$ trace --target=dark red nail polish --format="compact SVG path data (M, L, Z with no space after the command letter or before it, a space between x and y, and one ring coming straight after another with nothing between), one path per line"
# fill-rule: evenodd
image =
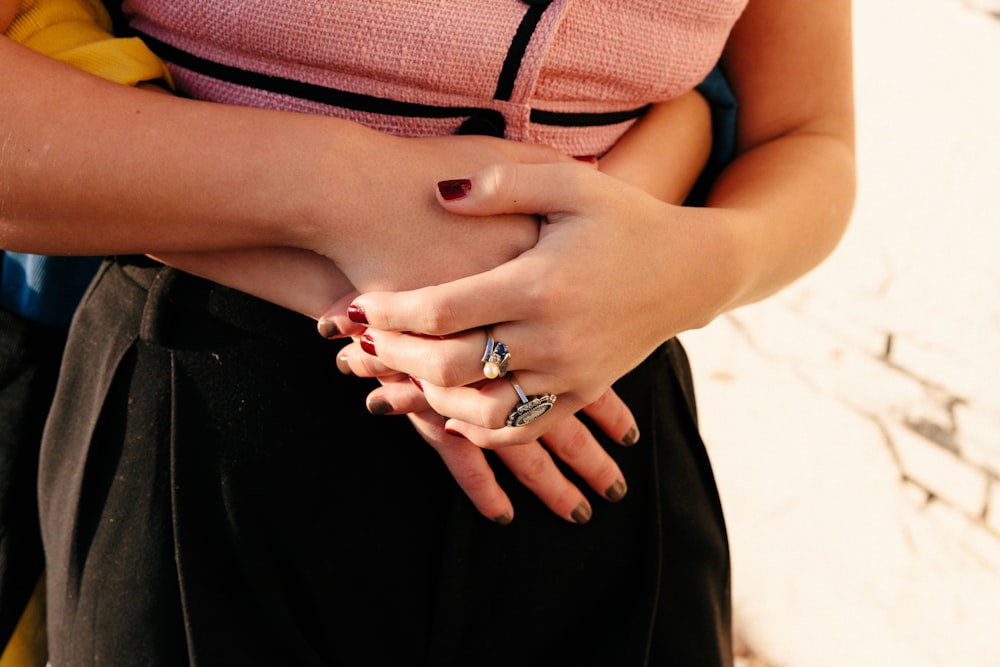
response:
M373 356L377 356L376 352L373 338L367 332L361 336L360 343L361 348L367 353Z
M447 435L464 439L465 437L463 434L456 430L449 428L444 428Z
M597 155L584 155L582 156L573 156L575 160L579 161L594 164L592 163L597 163L598 159Z
M437 187L442 198L448 201L460 199L466 197L471 190L472 186L471 180L467 179L457 179L438 182Z
M353 322L367 325L369 323L365 311L363 307L353 304L348 307L348 317Z
M415 376L409 375L408 377L412 384L413 384L423 393L423 389L421 381L417 378Z

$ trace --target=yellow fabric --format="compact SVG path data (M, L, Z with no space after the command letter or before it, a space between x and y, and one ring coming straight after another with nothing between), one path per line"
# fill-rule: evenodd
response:
M47 639L45 621L45 588L43 575L38 583L33 594L0 659L0 667L45 667L47 660Z
M48 56L111 81L132 86L140 82L162 80L172 86L171 75L163 64L139 38L115 38L112 34L111 20L100 0L24 0L20 9L5 34L11 39Z

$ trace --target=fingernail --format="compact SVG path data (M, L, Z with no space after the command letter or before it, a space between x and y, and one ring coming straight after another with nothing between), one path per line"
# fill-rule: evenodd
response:
M393 411L392 405L383 399L379 398L374 398L367 402L367 409L372 415L379 416L385 415Z
M423 391L423 387L421 381L417 378L415 376L409 375L408 377L412 384L414 384L422 393Z
M585 155L581 156L573 156L575 160L588 163L595 163L598 161L598 157L595 155Z
M637 426L632 426L629 430L623 437L621 443L625 446L633 446L638 442L640 434Z
M367 353L373 356L377 356L375 348L374 341L370 334L366 333L361 336L360 343L361 348Z
M449 428L445 428L445 433L451 436L464 439L466 437L462 433L456 430Z
M573 511L571 514L573 521L578 524L585 524L592 518L592 508L585 502L581 502Z
M320 320L317 324L317 329L320 336L328 339L333 338L341 334L341 332L339 328L333 320Z
M471 190L472 186L471 180L467 179L456 179L454 180L447 180L438 182L437 187L442 198L447 201L455 200L463 198L467 196Z
M345 375L353 375L349 362L348 356L346 354L338 355L336 362L338 370Z
M512 522L512 516L508 513L503 513L493 519L495 523L506 526Z
M627 486L623 479L617 479L605 492L606 499L612 502L619 502L627 494Z
M347 312L350 320L356 323L364 324L368 325L368 320L364 308L355 304L351 304L348 308Z

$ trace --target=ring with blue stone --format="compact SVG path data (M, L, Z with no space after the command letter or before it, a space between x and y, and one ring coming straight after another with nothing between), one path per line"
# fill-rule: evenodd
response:
M488 379L494 379L505 375L509 366L510 356L509 350L503 342L495 341L491 334L487 334L487 341L485 350L481 360L484 364L483 369L484 376Z
M528 425L549 411L557 400L557 396L553 394L545 394L528 398L518 383L511 378L512 384L519 397L520 404L515 406L507 420L507 426L517 427Z

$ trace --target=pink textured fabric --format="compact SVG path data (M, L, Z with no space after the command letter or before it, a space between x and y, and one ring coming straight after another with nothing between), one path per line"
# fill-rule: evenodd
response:
M124 7L136 29L181 50L213 62L245 70L379 98L439 106L488 108L504 114L507 138L553 145L573 154L603 154L627 128L631 121L588 127L563 127L530 121L532 109L561 113L601 113L627 111L686 92L702 81L717 60L730 31L747 0L554 0L543 14L528 45L509 101L492 99L508 49L528 6L519 0L450 1L446 0L286 0L280 3L257 0L126 0ZM355 111L226 82L172 65L179 89L193 97L230 103L338 115L399 135L422 136L454 132L462 118L414 118Z

